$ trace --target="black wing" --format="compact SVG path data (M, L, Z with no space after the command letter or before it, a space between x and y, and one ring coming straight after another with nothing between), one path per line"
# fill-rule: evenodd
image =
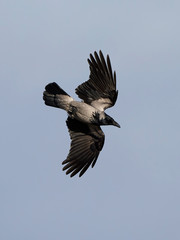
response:
M118 92L116 89L116 73L113 74L111 66L111 64L109 56L107 54L107 61L105 61L104 57L101 51L99 51L99 57L97 53L98 52L94 52L94 58L92 54L90 54L90 59L88 59L88 61L90 69L90 73L89 80L80 85L76 88L76 91L77 95L87 103L93 106L102 111L106 110L105 109L113 106L117 100Z
M66 165L63 168L63 170L67 170L66 173L67 174L71 173L70 177L72 177L79 172L80 172L79 177L83 175L90 165L94 166L97 160L99 154L103 147L104 143L104 139L105 137L103 132L99 126L93 125L88 125L79 121L75 119L71 119L69 116L66 122L66 123L68 127L71 139L71 145L69 153L66 160L65 160L61 163Z

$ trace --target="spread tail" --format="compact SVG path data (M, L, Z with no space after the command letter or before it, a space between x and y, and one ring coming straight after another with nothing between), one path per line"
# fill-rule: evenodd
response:
M63 109L67 111L69 107L69 103L74 100L73 99L73 98L68 95L63 89L59 87L59 85L54 82L49 84L45 87L45 90L43 94L43 98L45 102L46 105L55 107Z

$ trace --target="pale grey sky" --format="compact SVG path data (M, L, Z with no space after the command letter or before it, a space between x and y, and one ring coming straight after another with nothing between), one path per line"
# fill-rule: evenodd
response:
M151 240L180 240L180 193L179 189L180 183L180 65L180 1L147 1L79 1L64 1L46 0L18 1L2 0L0 6L0 75L1 140L0 182L1 190L0 239L7 240L16 239L21 240L52 240L67 239L90 240L94 239ZM113 127L102 127L107 139L94 169L90 168L82 178L75 177L71 179L62 172L61 162L67 157L70 141L65 122L67 116L65 112L45 106L42 99L42 93L46 84L55 80L66 91L78 100L73 90L80 84L88 79L89 71L87 60L89 53L101 50L110 56L113 69L116 70L119 95L116 106L106 111L121 124L121 129Z

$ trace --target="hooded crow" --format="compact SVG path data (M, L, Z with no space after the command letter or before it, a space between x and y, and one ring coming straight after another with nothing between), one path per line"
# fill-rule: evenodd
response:
M118 92L116 89L116 73L112 71L110 59L108 55L106 61L101 51L99 51L99 55L94 51L94 57L91 53L88 60L90 71L89 80L83 83L76 88L76 93L83 101L76 101L70 96L59 86L54 82L47 85L43 94L43 98L46 105L63 109L69 114L66 122L69 132L71 140L71 144L69 153L66 159L61 163L64 165L63 170L72 177L78 173L80 178L90 166L94 167L100 152L103 148L105 137L100 125L113 125L117 127L121 126L111 117L104 112L104 110L113 106L117 100Z

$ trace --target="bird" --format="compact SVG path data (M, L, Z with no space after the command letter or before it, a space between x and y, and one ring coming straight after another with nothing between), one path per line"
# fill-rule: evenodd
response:
M75 91L81 101L76 101L61 88L57 83L53 82L45 86L45 90L43 93L43 99L46 105L62 109L66 111L68 115L66 122L71 140L70 149L67 158L61 163L64 165L63 170L72 177L79 173L79 177L81 177L91 165L93 168L103 147L105 139L105 136L100 126L107 125L113 125L120 128L120 125L111 117L105 113L105 110L115 105L118 95L118 91L116 88L116 72L112 70L109 54L105 59L101 49L98 54L96 51L87 59L90 71L89 79L77 87Z

